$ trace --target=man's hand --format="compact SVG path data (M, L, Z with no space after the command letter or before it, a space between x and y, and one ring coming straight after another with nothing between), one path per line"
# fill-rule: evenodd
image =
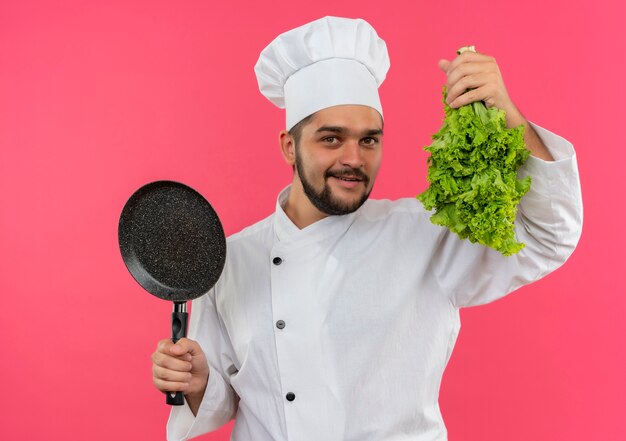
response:
M169 339L161 340L152 356L153 364L152 368L154 385L162 392L174 392L179 391L183 392L192 412L196 414L203 398L208 380L209 368L205 355L198 343L186 338L182 338L175 344Z
M507 126L509 122L509 115L515 119L521 116L509 96L503 81L499 68L495 59L487 55L466 51L451 61L443 59L439 61L439 66L446 74L448 78L446 85L448 95L447 102L452 108L457 108L475 101L483 101L487 107L496 107L505 111L507 115ZM519 123L510 126L519 125Z
M553 160L551 155L531 126L512 101L509 96L496 61L493 57L483 54L466 51L451 61L443 59L438 62L439 67L447 76L446 90L448 95L446 101L450 107L455 108L477 101L483 101L487 107L496 107L505 111L508 128L524 125L525 129L524 139L527 147L533 155L545 160Z

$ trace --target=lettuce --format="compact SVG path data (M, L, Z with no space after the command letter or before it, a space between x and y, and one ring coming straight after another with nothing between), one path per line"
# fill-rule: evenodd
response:
M428 174L429 188L417 197L428 210L435 210L430 219L432 223L446 227L462 238L488 246L507 256L516 253L525 246L515 240L514 222L520 198L529 190L531 182L530 177L520 180L516 177L518 168L522 165L530 153L524 146L524 126L506 129L505 112L494 107L488 109L483 102L476 102L454 109L445 104L446 91L444 86L443 95L445 117L442 127L432 137L433 143L424 149L430 152Z

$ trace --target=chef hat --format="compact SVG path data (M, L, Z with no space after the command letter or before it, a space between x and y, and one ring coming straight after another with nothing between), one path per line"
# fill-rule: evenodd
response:
M365 20L334 17L325 17L278 35L262 52L255 67L255 71L261 93L279 108L286 108L286 127L288 131L304 118L322 109L341 104L365 105L374 108L382 115L382 109L377 88L384 80L390 64L385 42L379 38L375 30Z

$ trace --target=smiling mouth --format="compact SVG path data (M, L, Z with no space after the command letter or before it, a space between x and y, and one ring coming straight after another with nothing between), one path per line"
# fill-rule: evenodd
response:
M334 177L340 180L350 182L359 182L363 181L363 179L355 177L341 176L331 176Z
M325 173L327 179L331 177L343 182L355 185L361 182L367 185L369 181L369 177L363 172L359 169L351 168L346 168L338 170Z
M365 188L367 185L366 179L361 178L353 176L341 176L331 175L330 178L333 178L339 187L348 190L353 191L359 188Z

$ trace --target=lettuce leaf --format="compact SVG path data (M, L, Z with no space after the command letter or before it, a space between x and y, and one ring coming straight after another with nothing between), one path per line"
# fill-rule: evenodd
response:
M443 97L445 116L442 127L432 137L433 143L424 149L432 154L428 160L428 174L429 188L417 197L428 210L435 210L430 219L432 223L446 227L462 238L488 246L507 256L516 253L525 246L515 240L514 228L517 206L522 196L530 189L530 176L522 180L517 179L517 171L531 153L524 147L524 125L510 129L506 128L505 112L494 107L488 108L481 102L476 102L454 109L444 102L447 94L444 86Z

